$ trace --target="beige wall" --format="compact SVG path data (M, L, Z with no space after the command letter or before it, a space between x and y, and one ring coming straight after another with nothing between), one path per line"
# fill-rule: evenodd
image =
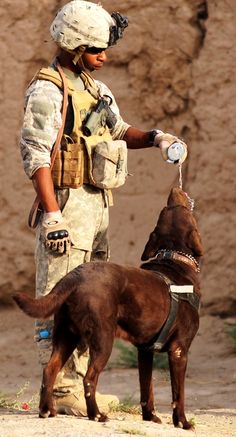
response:
M184 166L184 187L196 203L196 212L205 248L205 254L202 271L203 310L220 314L235 314L236 302L233 243L235 247L235 185L234 178L236 65L234 0L213 0L206 2L199 0L164 0L148 1L134 0L112 1L104 0L101 4L110 11L117 10L128 15L130 22L124 38L109 54L110 61L97 76L108 84L115 95L125 121L144 129L159 128L178 134L189 143L189 157ZM47 65L54 53L54 45L50 40L48 26L58 6L67 3L54 0L23 0L19 3L15 0L2 0L0 7L1 84L0 88L1 138L1 217L1 266L0 297L14 290L33 289L34 264L33 260L34 234L27 227L27 215L34 195L31 184L23 173L18 145L18 141L22 118L24 89L35 71L42 65ZM171 186L178 183L178 169L163 162L158 150L129 151L129 172L133 174L124 187L114 192L115 204L111 211L110 237L113 261L138 265L144 245L167 198Z

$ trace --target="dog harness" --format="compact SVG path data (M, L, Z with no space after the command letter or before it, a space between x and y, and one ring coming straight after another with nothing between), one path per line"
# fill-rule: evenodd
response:
M161 329L149 342L142 344L136 344L136 347L141 350L152 350L155 352L161 352L162 349L167 339L170 330L176 318L178 311L180 301L185 301L189 303L192 307L198 311L200 310L200 299L198 295L193 291L193 286L178 285L174 284L167 276L162 273L153 270L153 262L147 262L140 267L144 269L150 270L157 275L163 279L169 289L169 293L171 298L171 302L169 314L164 324ZM162 251L162 254L169 252L169 256L162 256L162 258L174 259L173 255L173 251ZM176 291L179 289L185 290L187 286L187 292ZM181 254L181 259L183 262L183 258L185 254ZM189 292L190 288L191 286L192 290Z

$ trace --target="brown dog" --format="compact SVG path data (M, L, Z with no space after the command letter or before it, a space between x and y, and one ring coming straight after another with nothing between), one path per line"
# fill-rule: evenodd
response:
M155 415L152 382L152 366L154 350L168 351L173 403L173 424L188 430L192 425L187 421L184 410L184 384L188 350L199 326L199 317L198 313L200 293L198 276L199 268L199 259L202 254L202 246L196 223L191 211L188 198L180 188L174 188L170 193L167 206L162 211L156 226L149 239L142 256L142 262L154 257L150 262L142 264L141 268L125 267L113 263L93 262L81 265L61 279L46 297L36 300L23 293L15 295L14 299L22 310L31 317L46 318L54 314L53 352L48 364L44 370L39 409L39 417L56 416L52 395L54 383L57 375L78 344L87 345L90 355L90 361L84 381L84 387L88 418L94 420L104 421L108 418L99 411L95 398L96 390L99 374L104 368L110 356L115 336L119 336L137 346L138 356L142 413L143 419L159 423L160 419ZM172 292L170 284L180 285Z

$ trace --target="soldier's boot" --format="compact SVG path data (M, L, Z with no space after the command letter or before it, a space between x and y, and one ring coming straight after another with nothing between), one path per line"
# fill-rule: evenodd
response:
M54 396L54 403L56 410L57 414L63 414L81 417L87 417L87 410L85 398L82 391L79 393L75 393L67 394L64 396ZM115 405L116 407L119 403L119 400L117 396L113 395L106 395L96 392L96 400L100 411L106 414L110 412Z
M54 403L57 413L62 414L85 417L87 416L87 408L84 394L83 379L86 373L88 365L88 350L84 352L82 348L80 350L76 349L61 371L58 375L54 386L53 397ZM102 412L107 413L109 412L111 408L119 403L118 397L113 395L106 395L96 392L96 400L99 408Z

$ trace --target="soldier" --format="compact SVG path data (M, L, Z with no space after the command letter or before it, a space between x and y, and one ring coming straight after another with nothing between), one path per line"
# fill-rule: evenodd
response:
M87 1L73 0L59 10L50 28L52 37L59 49L57 57L48 68L44 68L35 76L26 92L25 101L25 112L20 145L25 172L33 182L40 202L42 211L36 237L36 294L38 298L48 293L59 279L81 263L98 260L108 261L109 256L108 239L107 235L109 215L110 189L124 183L126 172L126 145L130 150L155 146L159 148L164 159L168 160L168 147L178 139L159 130L144 132L124 122L121 116L113 95L104 83L94 80L91 75L92 71L101 69L107 58L106 49L118 41L128 23L127 18L118 13L109 14L99 5ZM54 387L54 396L57 412L79 416L86 416L86 409L83 391L83 377L86 371L88 359L85 345L80 344L59 374ZM45 367L51 352L52 320L37 320L35 339L38 345L40 363ZM118 156L114 174L107 177L107 163L97 162L94 157L103 156L99 151L105 148L106 152ZM112 401L119 402L115 396L97 394L98 403L104 411L108 411L109 405ZM53 165L51 165L51 156L60 128L63 129L63 136ZM66 120L63 121L61 110L65 93L65 81L68 89L68 102ZM185 143L181 143L184 151L181 161L186 158L187 150Z

